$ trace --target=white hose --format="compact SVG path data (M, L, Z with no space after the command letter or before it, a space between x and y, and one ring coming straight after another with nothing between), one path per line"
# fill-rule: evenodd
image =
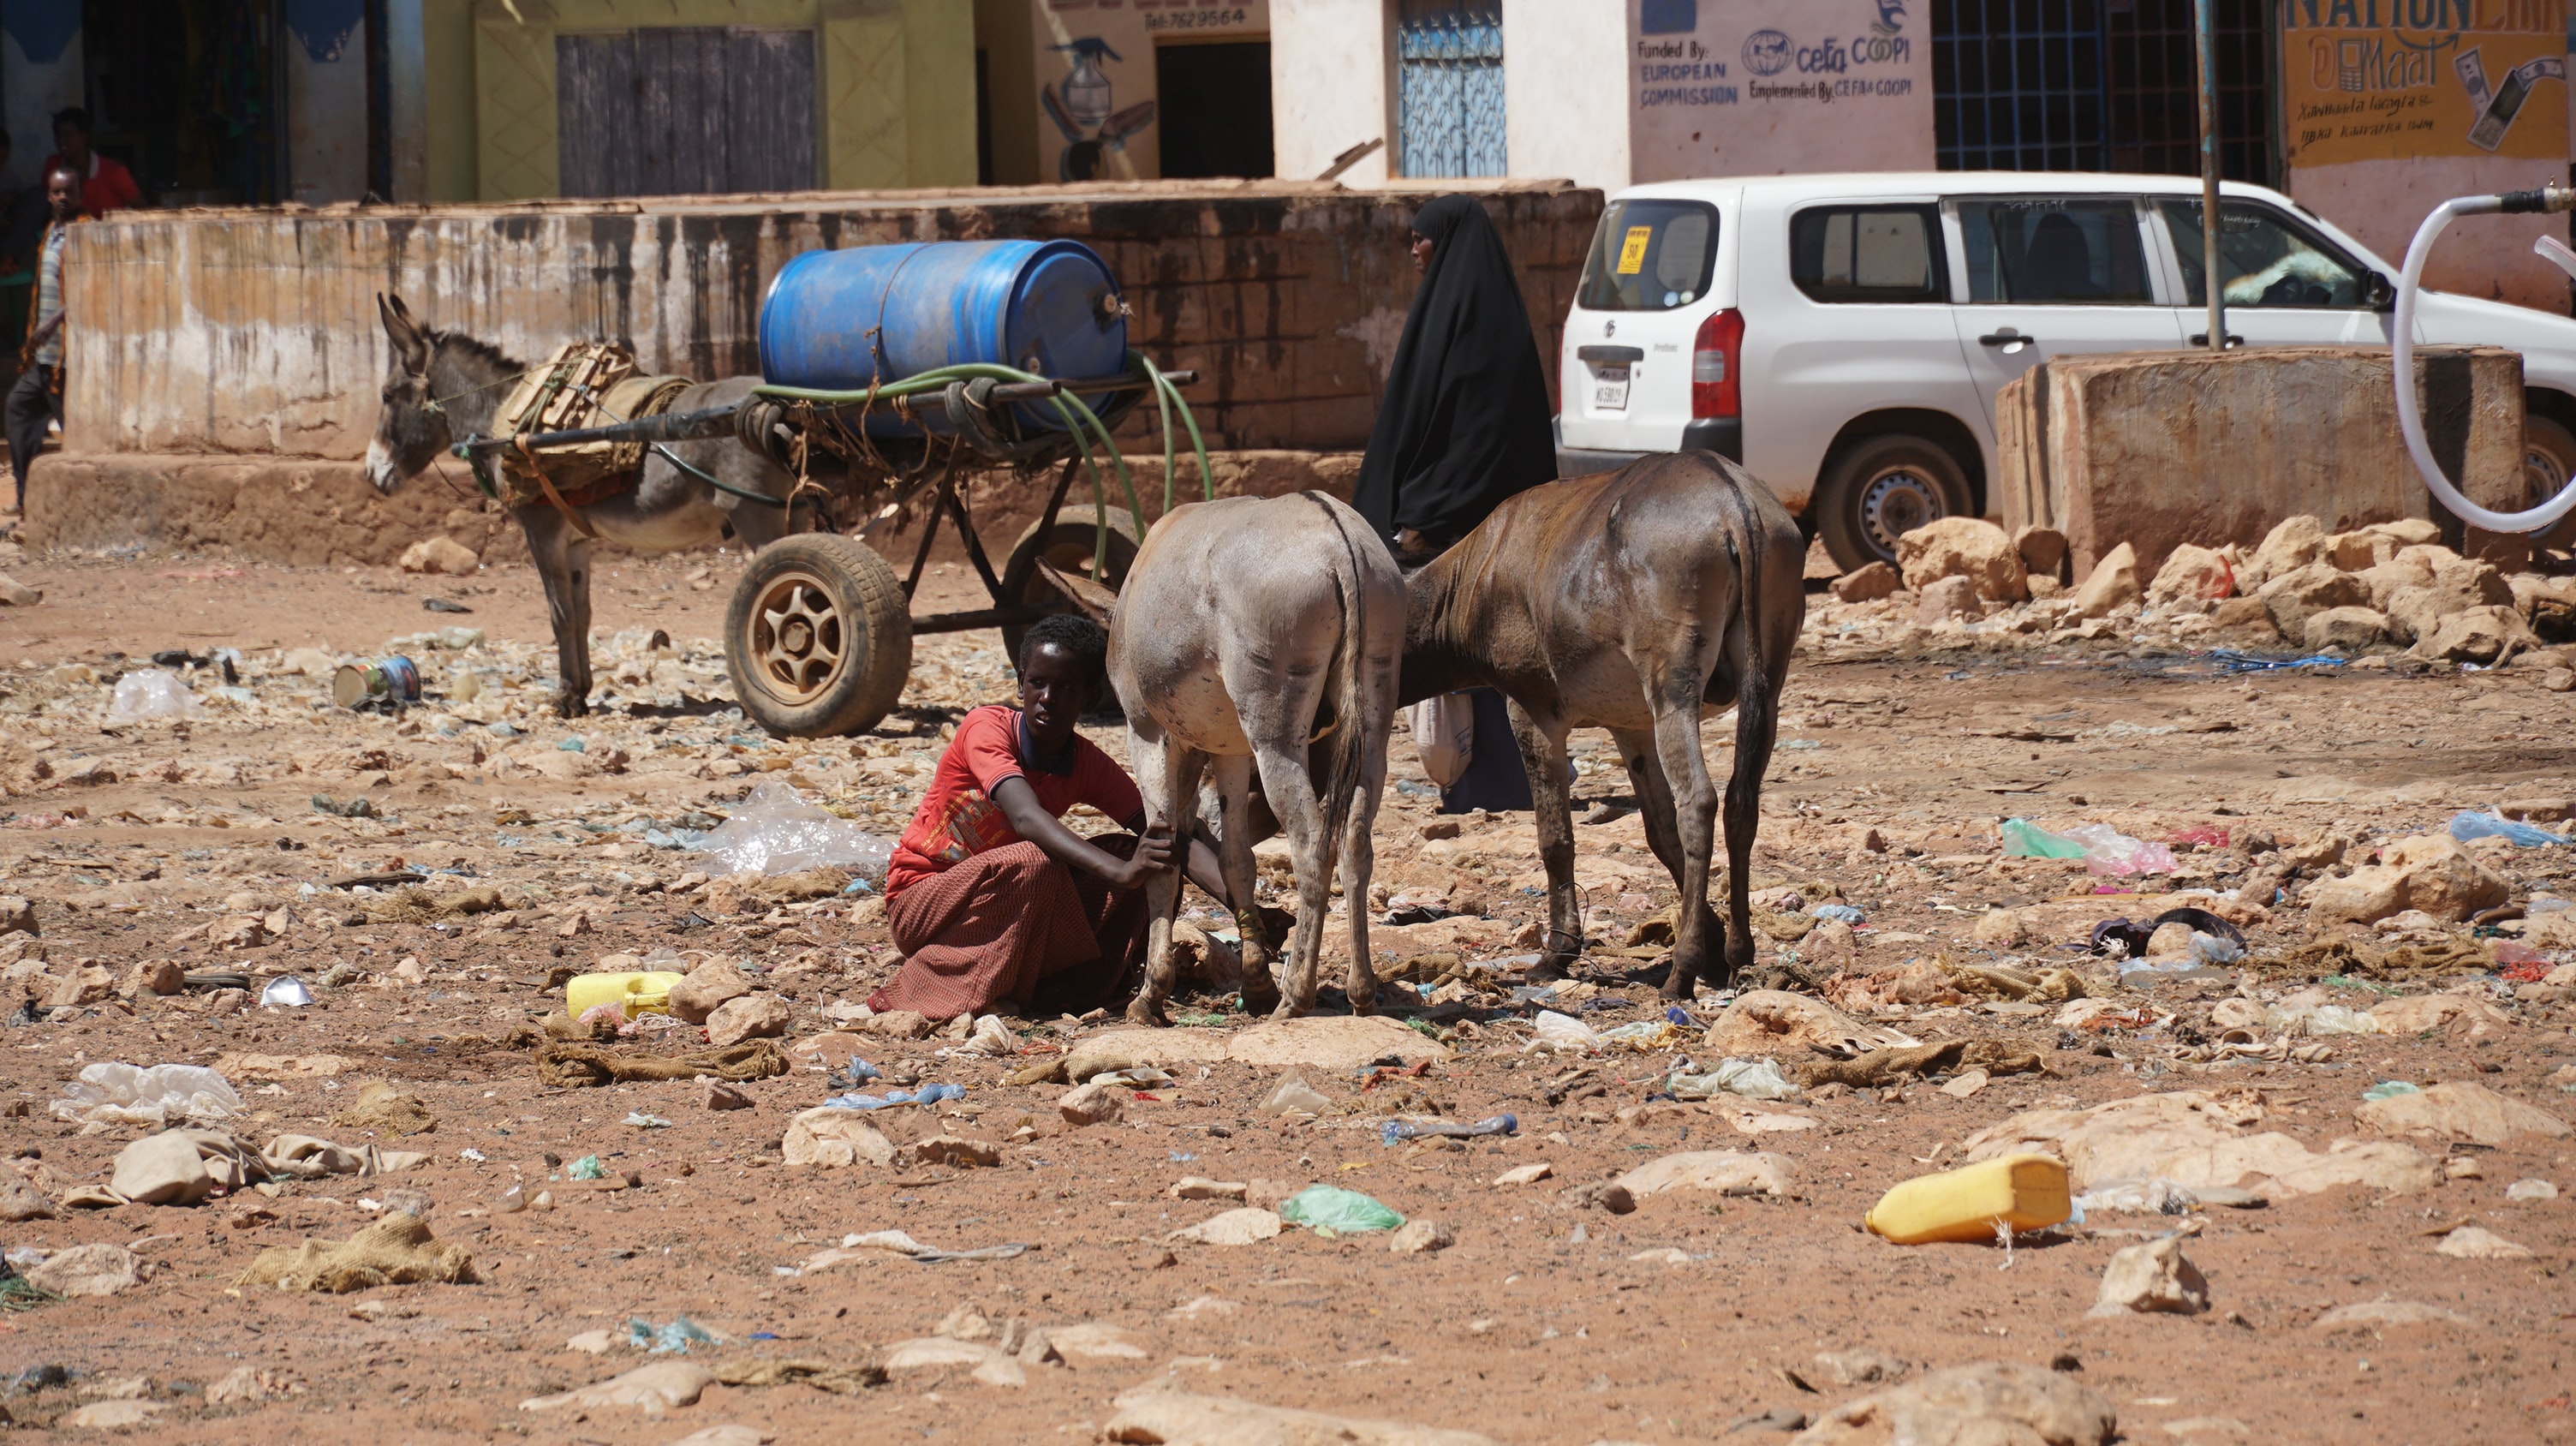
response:
M2576 479L2545 504L2522 512L2496 512L2467 500L2444 474L2429 450L2416 391L2413 352L2414 308L2421 272L2436 239L2454 216L2566 210L2575 195L2554 186L2540 194L2537 205L2525 199L2533 193L2523 193L2510 205L2507 197L2496 195L2457 198L2438 205L2421 224L2407 252L2396 296L2392 343L2396 406L2401 432L2411 458L2429 491L2465 523L2496 533L2544 531L2576 509ZM2557 259L2543 246L2540 254Z

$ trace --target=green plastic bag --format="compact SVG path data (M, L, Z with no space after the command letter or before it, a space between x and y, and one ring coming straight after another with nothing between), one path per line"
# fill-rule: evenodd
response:
M2066 859L2079 859L2087 857L2083 843L2042 828L2025 819L2007 819L2001 826L2003 856Z
M1286 1222L1336 1234L1347 1234L1396 1229L1405 1223L1405 1218L1366 1194L1318 1184L1310 1186L1281 1204L1278 1214Z

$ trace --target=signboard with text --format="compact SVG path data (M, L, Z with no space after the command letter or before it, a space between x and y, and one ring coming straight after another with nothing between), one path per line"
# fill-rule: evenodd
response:
M2564 164L2568 154L2567 37L2565 0L2284 0L2282 15L2285 148L2293 170L2379 160L2489 156Z
M1258 39L1267 35L1270 23L1268 0L1215 4L1192 0L1036 0L1033 6L1041 181L1152 179L1160 175L1161 124L1155 56L1156 45L1208 40Z
M1636 181L1817 171L1929 169L1935 165L1928 0L1631 0L1631 170Z

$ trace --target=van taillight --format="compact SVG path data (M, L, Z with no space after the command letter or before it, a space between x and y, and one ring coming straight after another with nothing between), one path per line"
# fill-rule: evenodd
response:
M1733 418L1741 415L1740 364L1744 323L1740 311L1722 308L1708 316L1697 330L1692 359L1692 417L1697 418Z

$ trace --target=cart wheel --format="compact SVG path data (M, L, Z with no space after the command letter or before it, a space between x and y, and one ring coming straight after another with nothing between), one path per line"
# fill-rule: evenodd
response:
M1099 533L1097 511L1088 504L1063 506L1051 529L1042 536L1034 522L1022 533L1010 552L1002 576L1006 604L1045 606L1058 613L1077 610L1035 567L1041 558L1062 572L1089 577ZM1105 509L1110 536L1102 571L1104 584L1114 589L1121 585L1138 552L1139 530L1127 509L1111 507ZM1006 657L1015 668L1027 625L1008 625L1001 629Z
M781 538L754 554L732 594L726 622L726 655L732 682L745 713L773 734L795 738L852 734L870 729L895 706L909 673L912 649L910 618L899 582L891 567L863 542L833 533L803 533Z

